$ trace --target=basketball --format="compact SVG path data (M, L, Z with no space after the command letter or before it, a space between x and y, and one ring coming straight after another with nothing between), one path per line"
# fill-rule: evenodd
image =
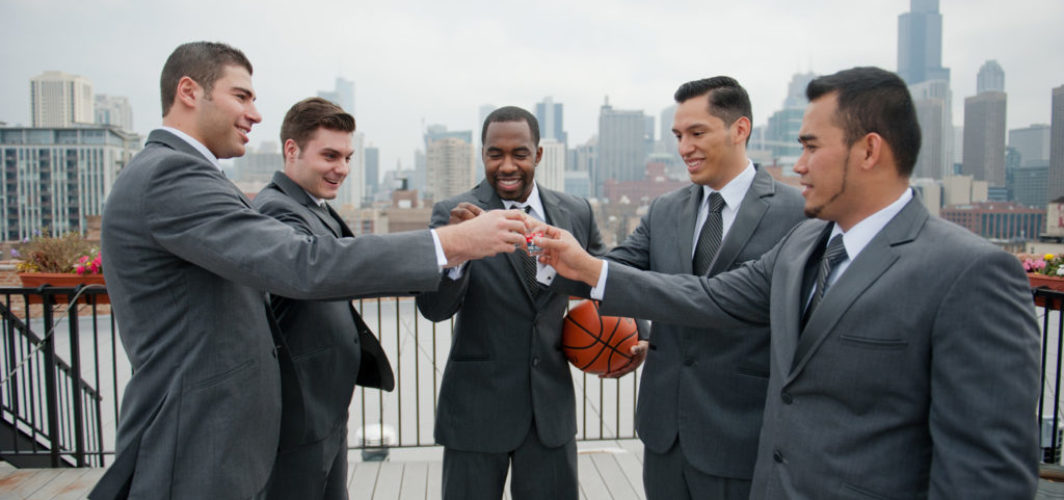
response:
M613 371L627 364L632 358L630 350L638 341L636 322L630 318L599 316L598 302L586 300L573 307L565 317L562 335L562 348L569 361L577 368L587 373L599 375Z

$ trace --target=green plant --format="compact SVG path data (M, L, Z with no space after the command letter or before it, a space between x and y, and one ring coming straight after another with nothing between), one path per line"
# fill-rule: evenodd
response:
M12 252L12 256L19 260L15 270L19 272L63 273L91 274L103 272L99 257L99 250L94 244L84 239L80 234L72 232L59 236L52 236L45 232L38 236L24 240Z

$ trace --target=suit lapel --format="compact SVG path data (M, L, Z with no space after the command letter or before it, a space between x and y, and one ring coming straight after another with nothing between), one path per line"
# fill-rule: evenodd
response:
M811 357L832 331L834 327L857 299L900 258L894 247L912 242L929 215L918 198L914 197L869 243L829 289L810 318L794 352L794 366L789 379L796 377L808 362Z
M678 241L677 250L679 254L676 261L683 263L683 271L688 274L693 274L693 244L694 234L702 228L695 228L700 207L703 197L703 191L702 186L693 183L687 190L687 199L681 202L683 209L677 218L677 229L678 237L673 241Z
M770 196L775 192L771 176L762 170L758 170L752 183L740 205L738 213L709 269L709 276L713 276L731 267L734 263L736 258L752 236L770 205L761 198Z
M773 273L773 283L784 283L785 290L779 295L784 303L782 318L772 317L772 339L771 348L779 362L780 369L789 370L794 364L794 354L797 347L799 336L800 320L805 301L802 295L802 285L807 263L812 255L816 252L817 244L830 229L831 225L822 221L802 223L810 228L796 231L787 245L801 250L793 258L788 256L786 261L777 265Z
M331 216L319 208L302 187L290 179L287 175L279 171L274 174L272 183L287 196L305 208L309 212L328 230L337 237L343 236L341 228L341 235L333 230L330 220L325 219Z

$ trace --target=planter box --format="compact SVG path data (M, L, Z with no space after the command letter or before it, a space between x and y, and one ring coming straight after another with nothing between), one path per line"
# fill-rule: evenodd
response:
M83 275L59 273L17 273L25 288L36 288L43 285L59 288L75 288L80 285L105 285L103 274L91 274ZM110 304L109 299L107 295L96 295L96 304ZM71 299L66 295L55 295L56 304L64 304ZM37 304L42 303L41 296L30 296L30 303ZM82 295L78 302L90 305L90 296Z
M1064 277L1058 277L1045 275L1034 273L1028 273L1027 275L1032 288L1042 288L1064 292ZM1035 301L1037 306L1045 307L1045 302L1044 298L1038 297Z

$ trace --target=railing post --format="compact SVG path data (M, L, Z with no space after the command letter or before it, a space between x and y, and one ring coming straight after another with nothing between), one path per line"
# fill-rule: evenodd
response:
M72 406L74 416L75 462L77 467L85 467L85 448L84 407L83 403L84 393L81 372L78 309L76 301L68 306L68 315L71 355Z
M54 295L42 292L42 311L44 327L44 334L42 339L45 370L45 392L48 418L48 436L50 443L50 454L51 468L60 467L60 439L56 365L54 340L51 334L54 326L53 311L53 305Z

